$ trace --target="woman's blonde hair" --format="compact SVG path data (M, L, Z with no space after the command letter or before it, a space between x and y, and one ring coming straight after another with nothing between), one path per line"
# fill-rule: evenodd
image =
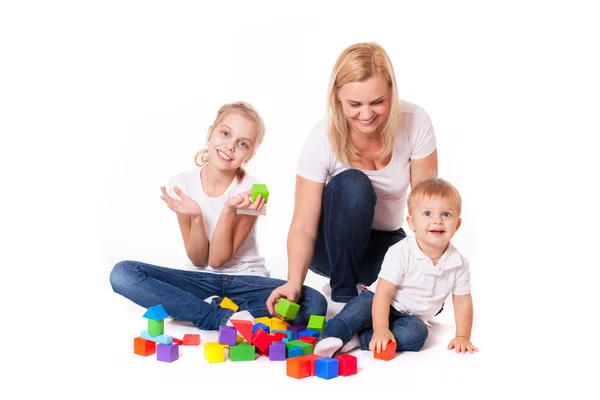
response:
M388 83L391 95L388 113L381 126L380 134L384 144L378 155L378 159L385 159L393 152L394 140L399 128L400 118L399 99L393 67L388 55L381 46L375 43L359 43L351 46L342 51L336 62L332 72L329 84L328 111L330 123L328 131L330 143L338 159L349 166L349 160L355 160L359 158L359 152L350 140L348 133L349 123L343 112L342 106L337 96L337 90L347 83L364 81L375 76L382 78Z
M197 166L202 167L206 165L209 161L208 144L215 129L227 114L231 113L235 113L247 118L256 124L256 137L252 152L248 160L252 158L255 154L264 137L265 131L265 126L263 120L257 110L251 105L242 101L223 105L218 111L217 115L208 133L205 148L196 153L195 158L195 162ZM242 181L245 175L245 170L239 166L236 176L239 183Z

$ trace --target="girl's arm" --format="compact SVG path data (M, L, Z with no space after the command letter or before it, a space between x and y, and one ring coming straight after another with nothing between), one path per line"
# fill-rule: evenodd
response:
M218 267L230 260L247 237L257 220L256 216L237 214L237 209L251 209L259 211L265 205L261 195L259 195L254 203L249 202L250 192L244 192L227 200L224 205L211 239L211 245L208 254L208 264L214 267Z
M426 157L422 159L411 160L411 181L410 183L412 189L420 182L429 178L436 178L438 173L438 169L437 148L433 153Z

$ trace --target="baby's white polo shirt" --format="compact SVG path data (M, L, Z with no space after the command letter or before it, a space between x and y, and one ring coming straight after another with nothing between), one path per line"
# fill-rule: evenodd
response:
M419 317L428 325L428 321L435 316L450 293L457 295L465 295L471 292L468 260L461 255L454 246L450 243L436 266L420 249L414 236L410 236L389 248L384 258L380 272L378 276L398 286L392 298L391 304L396 310ZM375 292L377 281L368 287L370 291Z

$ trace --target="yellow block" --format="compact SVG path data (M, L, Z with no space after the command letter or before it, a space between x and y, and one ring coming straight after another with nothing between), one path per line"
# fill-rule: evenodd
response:
M245 339L240 335L237 335L236 338L236 344L244 342Z
M271 320L271 330L287 330L287 328L289 324L288 322L281 320L277 318L273 317Z
M232 310L235 312L237 312L239 308L232 300L226 297L225 296L220 304L220 307L225 308L227 308Z
M208 342L204 344L204 357L207 361L211 363L218 362L225 362L225 349L223 345L221 345L217 342Z
M269 327L269 329L272 329L271 324L271 318L269 317L259 317L261 318L257 318L256 321L258 323L262 323Z

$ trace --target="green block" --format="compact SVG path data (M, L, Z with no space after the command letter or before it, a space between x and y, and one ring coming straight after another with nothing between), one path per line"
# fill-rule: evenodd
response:
M306 329L318 331L321 334L326 325L325 318L325 316L311 315Z
M258 195L259 194L261 194L264 200L264 203L267 204L269 195L269 192L266 185L264 184L253 184L251 192L251 198L252 202L255 202Z
M288 353L292 347L296 346L301 348L303 352L304 355L307 355L313 353L313 345L300 340L291 340L293 341L289 341L285 342L287 349Z
M255 360L255 346L251 346L246 342L244 342L235 346L231 346L229 350L229 359L232 361L251 361Z
M287 319L293 320L296 316L298 312L300 307L299 305L284 298L280 298L275 310L277 313Z
M158 336L164 334L164 320L156 320L148 319L148 334L152 336Z

